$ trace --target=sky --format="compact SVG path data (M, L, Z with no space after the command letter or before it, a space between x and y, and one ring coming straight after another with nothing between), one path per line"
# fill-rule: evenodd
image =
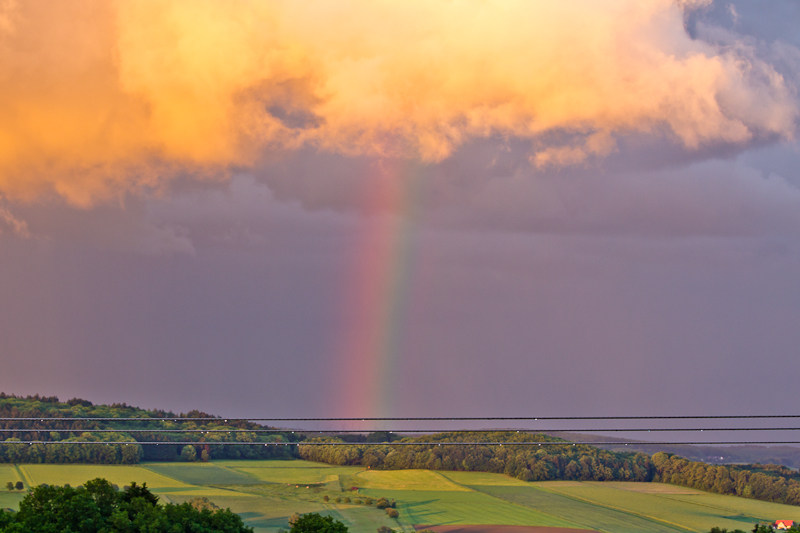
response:
M457 0L89 1L63 3L0 0L0 390L180 411L195 409L230 417L429 416L561 416L785 414L800 375L800 35L800 6L792 0L761 2L685 0Z

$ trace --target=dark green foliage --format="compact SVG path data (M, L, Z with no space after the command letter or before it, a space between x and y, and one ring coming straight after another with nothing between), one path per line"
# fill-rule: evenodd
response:
M198 510L187 503L179 505L168 504L164 506L158 505L158 498L147 490L146 485L138 486L134 483L123 492L115 491L108 481L97 478L76 489L70 487L40 486L33 489L21 502L19 513L0 513L0 533L48 533L67 532L98 533L111 531L134 533L141 532L156 533L178 531L233 533L252 533L252 529L245 526L239 516L227 510Z
M7 490L11 491L15 489L15 485L14 482L9 481L6 485Z
M15 485L16 490L22 490L24 489L24 485L22 481L17 481Z
M285 434L258 434L247 431L230 433L226 431L259 429L267 427L244 421L228 421L223 419L192 421L193 418L213 418L209 414L198 411L178 415L160 410L143 410L123 404L94 405L89 401L75 398L66 402L59 402L57 397L43 397L38 395L22 397L0 393L0 418L42 418L21 423L10 420L0 420L0 429L13 429L0 444L0 463L60 463L135 464L142 460L180 461L182 446L170 445L171 441L196 441L205 453L202 459L247 459L292 458L291 446L263 446L267 443L296 441L299 437L290 432ZM168 434L164 433L126 433L126 429L133 430L167 429L223 430L215 433ZM178 422L144 421L101 421L94 418L175 418ZM207 443L232 441L251 442L254 445L216 446ZM121 444L67 444L75 441L108 441ZM26 445L13 443L21 441L43 441L47 444ZM118 430L111 433L90 433L85 430L113 429ZM136 441L159 442L159 445L140 445ZM59 420L70 417L87 418L79 421Z
M731 466L717 465L709 465L705 463L688 461L680 457L664 453L655 453L652 458L657 472L654 480L718 493L800 506L800 482L795 480Z
M710 531L710 533L746 533L742 530L738 529L730 531L725 528L713 527Z
M377 500L376 504L376 508L381 509L385 509L390 506L390 505L389 501L385 498L382 497Z
M343 523L328 516L322 516L317 513L302 514L298 519L293 522L290 533L347 533L348 529Z
M340 465L361 465L377 469L418 469L475 471L503 473L528 481L537 481L562 479L591 480L650 481L655 473L652 461L646 454L615 453L584 445L571 446L493 445L440 446L436 445L394 446L387 444L359 444L351 446L305 446L301 443L298 447L298 453L304 459ZM511 442L544 443L562 440L538 434L507 432L475 433L469 432L452 432L414 438L404 438L403 442L432 442L436 443L471 442ZM318 442L337 442L336 438L313 439Z
M181 460L188 462L194 462L197 458L197 454L194 446L190 445L183 446L181 453Z

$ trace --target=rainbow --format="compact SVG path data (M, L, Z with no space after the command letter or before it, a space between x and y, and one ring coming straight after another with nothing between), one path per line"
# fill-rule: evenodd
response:
M366 212L355 247L355 265L349 271L345 285L348 289L343 308L343 333L340 341L339 356L341 373L340 388L336 393L339 401L334 402L341 416L358 417L392 416L392 399L396 396L395 365L400 358L401 340L405 323L412 275L415 228L418 204L419 166L409 162L383 160L376 164L365 181L365 200Z

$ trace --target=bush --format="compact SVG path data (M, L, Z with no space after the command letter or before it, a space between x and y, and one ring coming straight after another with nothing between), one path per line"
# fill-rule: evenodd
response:
M394 533L392 529L387 526L379 526L381 527L377 528L377 533Z
M17 481L15 486L16 490L23 490L24 488L23 482L21 481Z
M329 500L329 496L328 495L324 495L323 497L323 501L326 502L330 501Z
M356 504L360 504L359 505L363 503L363 500L359 498L357 498L352 501Z
M387 508L386 510L387 514L390 518L398 518L399 516L399 512L396 510L391 508Z
M351 498L349 497L345 497L343 501L345 502L343 503L351 503Z
M191 506L199 511L206 510L214 511L220 508L206 497L196 497L188 501Z
M364 504L367 505L371 506L372 505L374 501L372 498L368 497L367 496L364 500Z
M197 455L195 448L191 445L187 445L182 448L181 454L181 458L183 461L190 462L196 461Z
M294 523L289 533L347 533L348 529L343 523L328 516L323 517L317 513L308 513L300 516Z
M382 497L377 500L376 504L376 508L381 509L385 509L390 506L389 502L386 498Z
M12 491L13 491L15 487L13 482L9 481L6 485L7 490Z
M340 497L336 497L334 501L336 502L334 503L341 503L341 501L342 501Z

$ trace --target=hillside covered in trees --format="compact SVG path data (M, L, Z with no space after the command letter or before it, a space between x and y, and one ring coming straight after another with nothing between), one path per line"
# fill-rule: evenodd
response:
M258 433L252 431L270 429L266 426L244 421L230 421L198 411L178 414L160 410L145 410L123 404L99 405L77 398L62 403L57 397L31 396L21 397L0 393L0 418L33 419L29 420L0 420L0 462L29 463L66 463L133 464L142 460L179 461L182 446L170 443L190 441L196 444L198 459L231 458L235 459L288 458L292 456L291 447L264 446L265 443L290 442L299 439L290 432ZM149 421L101 420L105 418L113 419L134 418L174 418L175 421ZM234 446L212 446L213 442L237 442L243 444ZM197 430L193 433L156 432L152 430L176 430ZM22 441L39 441L47 444L22 445L14 443ZM112 442L112 444L66 444L76 442ZM156 442L160 445L141 445L140 442ZM67 420L69 418L87 418L79 421ZM214 418L214 420L191 420L197 418Z
M361 465L379 469L420 469L474 471L504 473L526 481L539 481L560 479L650 481L656 473L650 457L641 453L615 453L584 445L558 445L548 444L567 441L539 434L508 432L451 432L400 440L405 443L424 442L444 443L465 442L523 442L536 444L504 445L421 445L363 444L340 446L298 445L298 455L304 459L340 465ZM306 442L342 442L334 438L318 438Z

